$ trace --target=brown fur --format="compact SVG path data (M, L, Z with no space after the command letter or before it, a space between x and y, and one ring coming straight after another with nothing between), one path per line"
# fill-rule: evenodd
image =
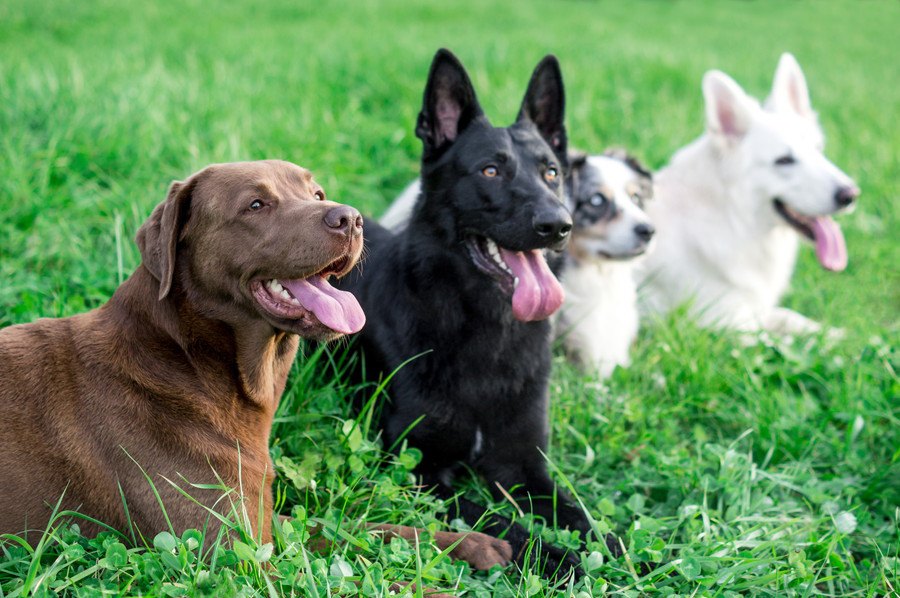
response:
M355 209L319 199L325 195L308 171L284 161L215 164L172 186L167 196L136 234L143 262L105 305L88 313L64 319L45 319L0 330L0 505L0 533L23 533L33 542L44 529L59 497L63 509L73 509L127 533L129 527L120 494L124 495L135 532L149 539L169 526L143 472L153 480L176 532L209 523L212 538L220 524L204 507L226 515L234 507L246 509L254 534L264 542L271 541L273 467L268 450L269 431L301 336L324 340L338 335L311 318L283 320L261 308L253 297L258 280L303 278L325 270L339 276L352 269L362 250L362 221ZM434 543L442 550L461 540L450 554L481 569L510 562L510 544L480 533L437 532ZM411 527L373 524L374 532L418 542L419 531ZM190 484L216 484L220 478L226 487L244 491L222 499L223 490L197 489ZM203 507L184 497L170 480L192 495ZM79 522L88 535L98 531L96 524ZM247 207L257 198L267 207L251 212Z
M269 432L298 344L298 334L322 340L336 335L313 319L281 320L264 311L253 297L253 280L306 278L343 257L341 275L359 258L362 245L362 220L354 209L317 198L320 188L308 171L287 162L265 161L214 165L171 187L167 199L158 205L136 236L143 262L105 305L90 312L65 319L45 319L0 330L0 490L0 533L27 533L32 542L46 526L53 506L62 495L62 508L73 509L126 532L129 528L120 494L124 495L134 530L149 538L168 527L141 467L156 485L175 531L202 526L209 512L182 496L167 479L179 485L204 505L226 514L241 499L235 494L221 501L222 490L196 489L189 484L216 484L218 476L229 488L240 488L254 529L264 542L271 540L273 466L268 451ZM339 231L324 221L338 213L350 217L350 225ZM262 198L267 207L257 212L247 209L255 198ZM258 504L264 505L261 529L257 529ZM82 530L96 532L96 526L82 522Z

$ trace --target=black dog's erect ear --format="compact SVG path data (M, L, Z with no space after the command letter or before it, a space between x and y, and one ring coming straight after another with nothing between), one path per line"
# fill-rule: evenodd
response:
M136 235L136 243L140 251L142 263L159 282L159 300L164 299L170 291L174 277L177 243L187 218L192 193L198 174L183 182L176 181L171 184L166 200L156 206L150 217L139 229Z
M416 135L423 141L426 157L453 142L462 131L477 117L483 114L470 80L464 68L457 58L449 50L439 49L432 62L423 99L423 104L416 127Z
M565 96L561 72L557 57L548 54L535 68L528 86L517 120L521 121L527 119L534 123L557 157L563 164L567 164L567 139L564 120Z

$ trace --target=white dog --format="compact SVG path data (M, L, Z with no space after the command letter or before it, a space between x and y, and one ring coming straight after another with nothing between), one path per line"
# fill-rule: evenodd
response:
M554 269L561 270L560 280L565 290L566 298L556 323L556 334L563 339L568 354L582 366L597 373L600 378L608 377L617 366L628 367L630 349L637 335L639 323L635 280L633 270L637 257L644 253L654 234L654 229L642 208L643 201L652 196L651 174L632 157L621 151L615 150L599 156L572 154L570 172L566 180L567 196L574 226L568 247L561 260L557 260ZM417 179L394 202L380 220L384 226L398 231L407 222L420 192L420 185Z
M655 231L647 215L642 208L644 201L652 196L653 187L650 173L633 158L620 151L613 151L601 156L575 157L567 183L568 196L574 224L560 280L565 290L566 297L556 325L556 335L562 338L569 356L585 368L595 371L600 379L608 377L617 366L626 367L630 364L630 350L638 333L639 321L635 276L633 270L639 256L646 251Z
M820 264L828 270L841 271L846 267L847 255L843 234L830 215L850 207L860 193L854 182L823 155L823 135L811 106L804 74L791 54L784 54L780 59L770 97L763 108L722 71L706 72L702 84L706 107L706 134L676 153L668 166L655 176L655 200L648 210L652 220L659 226L658 245L642 267L642 299L650 310L663 313L691 299L691 308L702 324L751 331L762 329L781 334L810 333L820 330L820 325L795 312L777 306L793 272L800 236L813 241Z

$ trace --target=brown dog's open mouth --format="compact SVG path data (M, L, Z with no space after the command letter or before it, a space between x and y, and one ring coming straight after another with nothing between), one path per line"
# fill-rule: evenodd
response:
M291 321L308 328L313 328L320 325L338 333L349 334L359 332L365 324L365 315L355 296L348 292L337 289L330 285L327 279L333 275L344 275L352 266L352 261L349 256L344 256L312 276L296 279L267 279L252 281L251 291L255 299L266 312L277 318Z
M514 251L501 247L494 241L486 237L473 235L466 238L466 244L470 257L477 268L497 281L503 291L512 297L513 314L518 320L526 322L546 319L560 308L564 298L564 292L559 282L550 270L541 249L522 251Z

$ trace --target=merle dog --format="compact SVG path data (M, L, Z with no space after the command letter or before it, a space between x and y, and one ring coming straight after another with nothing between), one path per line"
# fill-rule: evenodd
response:
M563 290L545 262L544 251L563 249L573 224L564 203L563 179L566 151L563 82L556 57L548 56L536 66L516 122L507 128L493 127L482 111L467 73L452 53L440 49L433 60L416 129L424 147L422 162L423 189L407 228L396 236L372 222L366 224L367 260L340 284L357 296L369 317L359 339L368 379L387 375L411 358L391 379L382 424L388 446L404 436L424 454L416 472L443 497L451 497L454 476L464 464L481 474L497 500L508 492L521 506L557 525L587 533L591 527L583 511L549 478L544 457L548 433L548 379L550 368L550 316L563 302ZM487 517L487 532L504 533L520 558L529 537L525 528L498 517ZM452 504L469 523L484 522L485 507L461 499ZM553 547L543 546L548 568L575 565L577 559Z

